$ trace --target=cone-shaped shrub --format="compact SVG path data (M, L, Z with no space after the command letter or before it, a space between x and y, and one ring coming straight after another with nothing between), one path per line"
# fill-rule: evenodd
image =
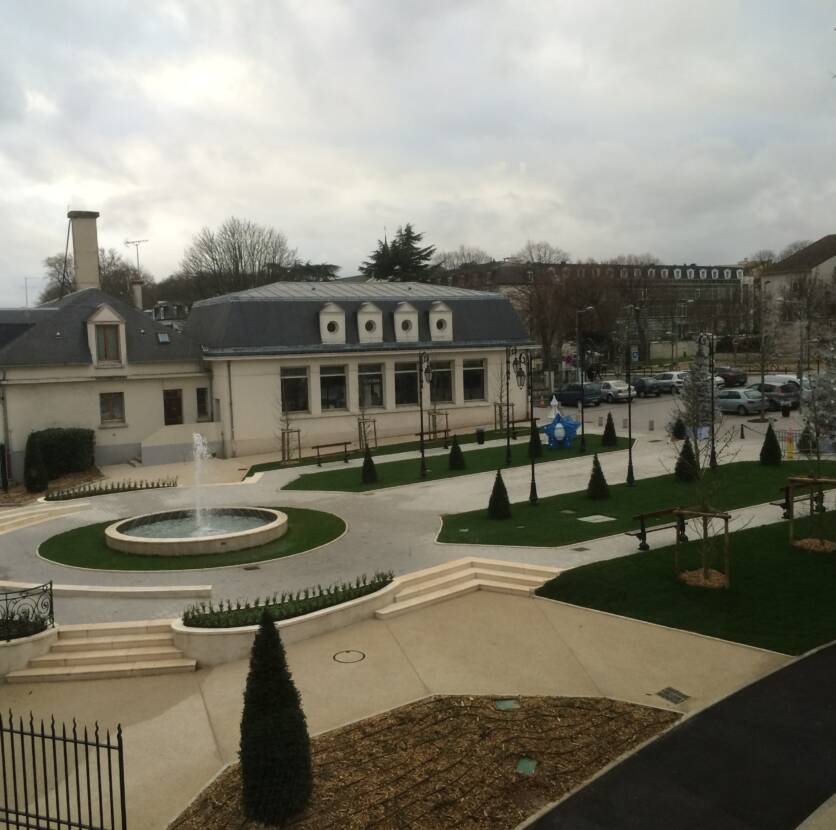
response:
M27 439L25 451L24 468L24 481L26 488L29 492L40 492L46 490L49 481L47 469L43 458L39 436L35 434L30 434Z
M813 432L809 424L806 424L798 440L798 451L809 456L815 451Z
M764 441L760 453L760 464L765 465L775 466L781 464L782 460L781 448L776 437L771 421L768 426Z
M598 458L597 453L593 457L592 470L587 489L587 494L588 498L596 500L606 499L610 497L610 491Z
M530 430L530 434L528 448L528 457L531 459L540 459L543 455L543 449L542 442L539 430L535 421L532 419Z
M607 418L604 431L601 440L601 446L609 447L618 445L612 413L608 412Z
M303 809L309 801L312 788L312 775L310 741L299 695L288 668L285 652L277 630L269 613L264 611L253 645L244 697L240 743L240 763L244 812L248 819L271 825L279 825Z
M361 479L363 484L372 484L378 482L378 477L375 464L369 448L367 445L365 452L362 470L362 474Z
M506 488L500 471L498 469L489 502L488 509L488 517L494 519L507 519L511 517L511 511L510 504Z
M672 437L677 440L682 440L686 438L686 429L684 421L681 417L677 417L672 428Z
M699 478L699 472L694 451L689 437L686 434L675 468L675 476L679 481L686 482L691 482Z
M454 435L449 453L448 460L450 470L463 470L466 466L464 457L456 436Z

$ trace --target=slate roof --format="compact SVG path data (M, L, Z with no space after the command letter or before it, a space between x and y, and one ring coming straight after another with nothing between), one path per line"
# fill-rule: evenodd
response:
M831 234L821 238L815 242L766 269L765 274L796 273L802 273L811 270L821 263L836 256L836 234Z
M19 309L0 309L0 349L11 342L53 312L53 309L41 308L21 308Z
M247 291L201 301L195 304L183 332L203 345L206 357L351 351L405 350L495 346L531 343L527 332L508 299L502 295L419 283L361 283L341 284L329 283L276 283ZM342 344L322 344L320 335L319 312L329 302L336 303L346 313L346 342ZM381 310L383 321L382 342L361 343L358 336L357 312L364 302L371 302ZM400 302L409 302L419 313L419 342L399 342L395 338L393 313ZM433 301L442 300L453 311L453 341L432 341L429 326L429 312Z
M92 360L88 344L86 322L99 306L106 304L125 320L126 329L127 361L131 363L147 363L200 360L201 354L199 347L186 337L156 322L152 318L125 301L115 298L96 288L89 288L72 293L64 298L28 311L33 321L31 325L23 325L16 317L22 310L0 310L0 367L21 366L90 364ZM161 344L156 336L157 332L169 334L170 343ZM6 329L13 337L3 341L4 320L9 317ZM11 326L17 326L16 333L12 331Z

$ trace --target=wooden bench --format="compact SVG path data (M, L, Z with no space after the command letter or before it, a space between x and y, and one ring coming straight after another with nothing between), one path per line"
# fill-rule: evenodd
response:
M314 445L312 447L316 452L317 466L321 467L322 463L321 450L333 447L343 446L344 463L348 463L349 460L348 449L352 442L350 441L345 441L343 442L337 442Z
M670 515L674 508L662 510L643 514L633 517L633 521L637 521L641 524L639 530L626 532L626 535L634 537L639 540L639 550L646 551L650 550L650 546L647 542L647 534L653 532L663 530L676 529L677 533L678 541L687 543L688 539L685 530L685 521L684 517L679 516L675 522L658 525L647 526L647 520L661 516Z
M424 436L424 440L425 448L433 443L443 443L443 449L449 449L449 429L446 427L438 431L444 433L440 439L437 435L435 438L431 438L426 430ZM415 438L420 438L421 433L414 433Z

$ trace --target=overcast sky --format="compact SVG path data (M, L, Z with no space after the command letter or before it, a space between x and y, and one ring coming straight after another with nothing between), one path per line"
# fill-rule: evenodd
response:
M648 251L674 262L733 262L754 250L836 232L836 6L829 0L482 0L299 0L156 2L2 0L0 40L0 305L23 304L23 277L39 277L43 257L64 250L67 207L100 210L99 244L124 250L125 238L148 238L141 259L158 280L173 272L194 232L234 214L280 228L303 259L335 262L351 275L384 231L410 221L441 249L471 243L502 259L530 239L547 239L580 258Z

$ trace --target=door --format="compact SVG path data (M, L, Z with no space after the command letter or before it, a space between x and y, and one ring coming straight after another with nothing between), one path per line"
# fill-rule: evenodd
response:
M165 425L175 425L183 423L183 410L182 389L171 389L163 391L164 403L164 421Z

